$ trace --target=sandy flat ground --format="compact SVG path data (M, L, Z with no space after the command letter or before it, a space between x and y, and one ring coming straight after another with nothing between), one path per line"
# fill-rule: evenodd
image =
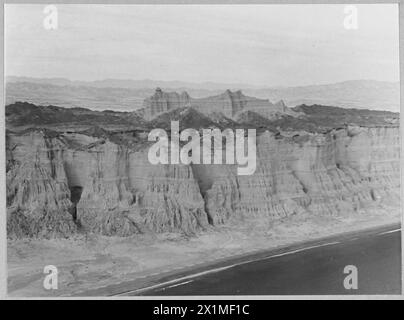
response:
M13 297L58 296L66 296L130 280L141 279L146 276L155 275L181 267L189 267L204 262L225 259L232 256L277 247L345 232L358 230L400 222L400 211L396 208L384 208L371 212L342 216L292 216L275 222L264 219L251 219L231 221L225 225L202 231L194 237L186 237L180 234L138 235L127 238L109 237L94 235L78 235L71 239L35 240L8 241L8 294ZM44 268L47 264L58 267L58 290L45 290L43 286L44 276Z

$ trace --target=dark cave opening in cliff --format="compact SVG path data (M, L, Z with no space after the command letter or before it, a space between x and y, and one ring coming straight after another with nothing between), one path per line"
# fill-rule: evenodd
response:
M72 212L71 213L75 222L77 219L77 204L80 200L82 194L83 188L84 187L78 186L72 186L74 187L70 187L71 196L70 199L73 204Z

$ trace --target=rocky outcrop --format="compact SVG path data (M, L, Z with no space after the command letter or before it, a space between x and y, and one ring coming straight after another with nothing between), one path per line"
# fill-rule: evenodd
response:
M236 165L151 165L147 158L147 143L138 141L136 149L118 139L110 139L107 131L93 130L94 134L72 133L60 134L44 130L31 130L19 133L7 132L7 225L9 237L40 237L69 236L81 228L85 231L109 235L126 236L138 233L181 232L190 235L211 226L225 223L230 220L244 220L252 217L272 220L299 214L320 215L332 215L365 214L373 210L397 210L399 206L399 150L399 127L369 127L348 126L323 133L304 134L287 137L266 130L257 137L257 169L252 176L237 176Z
M179 94L175 92L164 92L159 88L157 88L152 96L144 100L143 106L145 111L145 119L151 119L157 115L174 109L190 106L190 99L189 95L185 92Z
M154 118L162 113L176 109L186 107L191 107L200 112L205 114L218 113L222 113L225 117L233 118L239 113L245 110L254 111L265 117L273 117L274 115L281 114L297 115L297 113L290 110L282 100L273 105L268 99L260 99L244 95L240 90L234 92L227 90L220 95L197 99L191 97L185 92L179 94L175 92L164 92L159 88L157 88L154 95L144 100L145 117L149 120Z

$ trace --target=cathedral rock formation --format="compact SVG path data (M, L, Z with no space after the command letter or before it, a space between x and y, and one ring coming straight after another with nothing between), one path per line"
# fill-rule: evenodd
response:
M273 105L269 100L246 96L239 90L234 92L227 90L220 95L197 99L191 97L185 92L179 94L175 92L164 92L158 87L153 95L144 100L145 117L149 120L162 113L175 109L185 107L191 107L202 113L209 114L215 112L219 112L227 117L232 118L241 112L247 110L253 111L267 117L271 117L277 114L281 114L288 113L292 115L296 114L287 107L282 100Z

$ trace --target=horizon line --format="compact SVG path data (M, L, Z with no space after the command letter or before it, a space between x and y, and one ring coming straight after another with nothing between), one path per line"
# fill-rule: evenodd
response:
M141 82L143 81L167 83L176 83L174 82L182 83L183 86L190 85L205 85L209 84L214 85L228 86L247 87L251 89L283 88L294 88L303 87L318 86L351 82L381 82L395 84L400 84L401 80L381 80L366 78L368 79L349 79L338 81L293 85L267 85L261 84L239 83L233 83L210 81L205 81L197 82L182 80L159 80L147 78L140 79L132 78L105 78L90 80L71 79L67 77L58 76L52 77L36 77L30 76L8 75L5 78L5 84L9 83L24 82L26 81L9 81L9 78L25 78L35 80L43 80L47 81L56 80L64 80L73 83L89 83L87 84L106 81L126 81ZM217 89L203 89L206 90L219 90ZM52 84L57 86L59 84ZM126 88L130 90L130 87ZM176 87L181 88L182 86Z

